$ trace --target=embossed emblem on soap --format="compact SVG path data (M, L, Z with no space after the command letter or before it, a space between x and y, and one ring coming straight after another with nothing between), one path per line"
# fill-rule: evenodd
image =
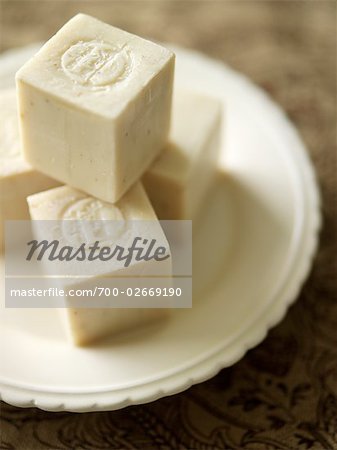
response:
M105 220L123 220L124 218L122 213L117 207L113 207L99 200L92 198L85 198L74 202L70 204L65 210L63 214L63 219Z
M69 242L80 245L81 243L85 242L89 245L97 241L108 243L112 240L114 241L124 233L126 228L126 222L123 213L117 208L95 199L91 198L86 198L70 203L65 209L62 214L62 236Z
M74 81L82 85L94 88L100 88L108 86L124 80L128 77L132 69L132 54L130 49L125 45L121 47L111 45L105 42L93 41L86 42L80 41L66 50L62 57L61 62L63 71Z

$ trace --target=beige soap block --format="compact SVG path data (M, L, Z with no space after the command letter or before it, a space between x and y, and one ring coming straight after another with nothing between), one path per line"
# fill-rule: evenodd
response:
M20 69L16 76L19 100L23 148L26 159L37 169L65 183L106 201L116 202L144 172L160 152L166 141L169 132L174 68L174 54L161 46L106 24L87 15L79 14L66 23L42 48L39 52Z
M9 89L0 91L0 248L3 242L4 220L29 220L29 215L26 197L31 194L57 186L58 182L33 169L22 157L18 124L16 94L15 89Z
M206 193L213 176L218 157L221 138L221 126L222 110L220 101L204 95L179 90L174 94L172 117L172 128L169 142L164 150L143 177L143 183L159 219L166 220L193 219Z
M71 187L64 186L30 196L28 200L31 218L38 220L50 220L79 219L80 223L84 220L93 220L97 221L108 220L132 221L135 227L142 221L146 224L151 223L150 235L167 248L168 243L142 185L138 181L127 193L123 198L113 205L89 196ZM65 300L66 307L60 310L70 341L77 345L84 345L101 338L140 326L168 315L168 309L152 308L131 308L127 309L113 308L76 308L71 306L71 300L68 296ZM101 285L102 276L106 277L114 274L114 261L97 263L92 270L92 277L86 277L76 282L76 289L86 289L90 287ZM161 261L153 264L160 264L160 274L167 286L171 286L172 265L170 258L165 261ZM153 263L147 262L133 262L134 266L129 268L117 273L123 276L133 274L146 274L146 265ZM117 245L122 245L122 239L119 234L119 239L112 239ZM142 231L136 229L136 236L138 231L143 238L143 227ZM75 262L76 266L80 267L80 263ZM140 269L136 267L143 264ZM69 287L74 288L74 284Z

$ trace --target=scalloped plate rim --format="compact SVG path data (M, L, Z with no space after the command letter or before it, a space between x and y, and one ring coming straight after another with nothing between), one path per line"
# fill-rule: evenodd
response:
M172 395L185 390L194 384L204 381L215 375L222 369L230 366L242 358L247 351L260 343L267 336L268 330L280 322L285 315L289 306L295 301L306 278L311 268L313 258L318 246L318 234L321 226L320 197L313 167L306 151L305 147L296 130L280 108L274 103L264 91L252 83L248 78L228 67L222 61L217 61L193 50L181 49L175 45L180 51L192 54L201 61L211 63L220 70L230 71L232 75L241 79L242 84L259 95L259 100L264 102L265 106L269 108L273 114L279 114L278 122L290 132L298 157L302 158L302 175L306 180L306 191L310 217L309 241L307 242L297 268L297 275L293 281L282 288L288 292L280 294L276 302L242 333L237 342L231 344L230 348L234 347L230 356L227 347L213 354L204 360L182 372L155 380L146 384L146 392L142 390L143 385L137 385L132 388L124 389L126 394L116 395L116 391L105 391L85 393L58 393L11 386L5 383L0 383L1 391L0 398L6 402L15 406L26 407L36 407L49 411L68 411L79 412L113 410L136 404L146 403L168 395ZM0 64L3 58L10 62L11 56L17 52L31 52L37 46L31 45L24 48L11 50L0 56ZM262 321L261 327L257 326Z

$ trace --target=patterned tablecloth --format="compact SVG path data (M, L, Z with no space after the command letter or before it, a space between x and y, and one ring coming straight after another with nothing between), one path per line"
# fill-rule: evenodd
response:
M182 393L145 405L114 412L77 414L67 413L49 413L33 409L21 409L1 404L1 448L6 449L262 449L337 449L337 373L336 212L336 3L332 1L159 1L110 1L100 2L64 1L1 1L1 50L45 39L55 31L71 16L80 10L141 35L197 49L226 62L249 76L267 91L281 105L298 128L308 148L315 165L322 192L324 224L319 251L312 272L297 301L281 324L271 331L265 341L232 367L221 371L217 376Z

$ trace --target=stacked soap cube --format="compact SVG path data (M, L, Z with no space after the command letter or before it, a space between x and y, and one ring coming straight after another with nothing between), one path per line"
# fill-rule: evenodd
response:
M27 195L31 219L62 219L62 214L55 206L82 198L95 203L95 210L116 211L128 207L131 219L189 219L194 217L209 185L216 162L220 139L221 109L219 101L200 94L173 89L175 55L170 50L80 13L63 26L18 72L16 77L22 152L25 162L19 163L35 182L22 181L15 192L6 185L16 173L10 153L2 153L13 173L1 173L1 182L6 186L4 202L20 203ZM78 311L69 318L72 340L81 344L113 331L117 311L112 309L108 314L97 311ZM25 207L18 216L3 208L3 219L25 218ZM5 146L0 134L0 147ZM84 212L77 217L87 218ZM54 188L57 183L67 185ZM142 322L147 314L141 314ZM49 191L37 192L52 187ZM137 322L134 316L130 322Z

